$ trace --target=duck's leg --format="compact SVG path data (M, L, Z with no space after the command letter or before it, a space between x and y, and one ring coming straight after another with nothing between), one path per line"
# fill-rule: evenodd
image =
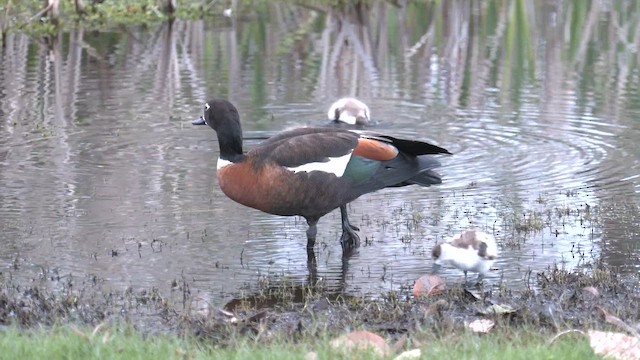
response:
M317 273L316 256L316 252L312 249L316 243L316 234L318 233L318 229L315 224L318 224L318 219L307 219L307 224L309 227L307 230L307 265L310 266L309 270L309 274L315 277L315 273Z
M313 248L315 244L317 232L317 225L318 219L305 219L307 220L308 228L306 232L308 241L307 244L307 249L313 249Z
M342 230L341 243L343 250L347 249L351 249L359 246L360 239L356 231L359 231L359 228L350 224L348 217L346 205L340 206L342 225Z
M307 248L307 254L308 258L307 262L308 276L308 280L309 284L314 285L316 284L318 280L317 271L317 262L314 250L313 248Z

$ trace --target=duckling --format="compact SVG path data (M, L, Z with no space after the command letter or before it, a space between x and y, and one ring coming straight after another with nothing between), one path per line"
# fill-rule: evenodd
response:
M441 266L446 265L452 266L464 271L466 284L467 280L467 271L478 272L477 282L480 283L495 261L498 255L498 250L496 241L494 237L484 232L473 230L467 230L454 236L446 242L437 244L432 250L432 256L434 260L433 269L434 274L438 271Z
M368 106L358 99L351 97L344 97L333 103L328 112L328 116L329 120L337 122L342 122L349 125L353 125L364 126L368 124L370 120L370 111Z

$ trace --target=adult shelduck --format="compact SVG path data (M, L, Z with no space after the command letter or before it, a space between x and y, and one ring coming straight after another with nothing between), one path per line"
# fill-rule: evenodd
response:
M442 183L440 176L432 170L441 164L427 154L451 154L445 149L425 142L402 139L380 134L357 132L345 129L328 127L304 127L283 131L257 145L247 153L243 153L242 132L238 111L230 102L217 98L205 104L203 116L193 121L194 125L208 125L216 131L220 150L217 166L217 178L222 191L231 199L241 204L271 214L285 216L299 215L305 218L308 224L307 235L307 249L312 251L317 233L316 224L320 218L338 207L343 209L342 224L343 232L341 241L344 248L356 246L358 239L355 228L348 221L345 205L364 194L388 187L404 186L414 184L425 186Z
M490 269L498 255L498 250L495 238L492 236L483 232L472 230L467 230L454 236L446 242L438 244L432 249L432 256L434 260L433 271L435 274L441 266L452 266L464 271L465 277L465 284L467 280L467 271L478 272L478 284Z
M335 122L341 122L350 125L364 126L368 124L370 120L370 111L368 106L358 99L351 97L345 97L338 100L332 104L328 112L328 119Z

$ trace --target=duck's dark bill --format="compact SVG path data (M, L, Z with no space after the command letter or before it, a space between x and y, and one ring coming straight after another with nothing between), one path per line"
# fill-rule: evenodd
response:
M192 121L192 125L206 125L206 123L203 117L202 116Z

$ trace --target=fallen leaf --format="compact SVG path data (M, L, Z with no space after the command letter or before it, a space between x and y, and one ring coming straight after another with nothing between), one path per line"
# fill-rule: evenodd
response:
M247 322L258 322L267 317L268 314L266 310L259 312L244 320Z
M184 357L188 354L187 353L184 349L180 348L176 348L178 349L175 349L175 355L179 357Z
M493 304L483 309L479 309L478 312L483 315L501 315L513 313L515 312L515 309L511 306L507 304Z
M194 316L198 316L204 318L208 318L211 314L211 306L209 302L203 297L199 296L193 298L190 303L190 311Z
M307 353L306 353L304 357L304 360L317 360L318 358L317 352L311 351Z
M425 310L424 315L425 318L429 317L433 315L439 315L442 309L446 308L449 304L446 300L442 299L439 300L433 303Z
M224 309L218 309L218 312L223 315L227 317L234 317L234 314L231 312Z
M446 289L446 286L443 279L439 276L435 275L425 275L417 279L414 285L413 289L413 293L414 297L427 296L432 296L440 294Z
M591 286L588 286L581 289L584 294L589 294L594 298L596 298L600 296L599 292L595 287Z
M108 329L104 334L102 338L102 343L105 344L109 341L110 337L110 332Z
M406 344L408 337L406 333L405 333L393 344L392 348L394 352L400 351Z
M637 337L640 337L640 333L634 329L634 328L627 324L619 318L615 316L610 314L606 309L600 306L596 307L600 310L605 318L605 321L618 327L621 329L626 331Z
M336 349L340 349L349 351L358 350L365 350L370 349L380 356L388 356L390 349L385 340L385 339L378 335L368 331L355 331L335 339L330 342L331 346Z
M471 297L476 300L480 300L482 299L482 295L479 291L475 291L470 289L464 289L465 293Z
M419 349L414 349L406 351L405 351L400 354L393 359L395 360L403 360L420 359L421 355L421 350Z
M474 332L479 333L487 333L495 326L495 322L493 320L487 319L478 319L469 323L465 323L465 326Z
M617 333L597 331L587 331L590 340L590 344L593 350L596 354L605 358L610 358L618 360L640 360L640 339L621 333Z
M227 311L223 309L217 309L216 312L217 317L221 319L222 322L234 323L238 323L239 321L232 312ZM209 313L209 307L207 307L207 316Z
M71 328L72 332L76 334L78 336L83 338L87 340L90 340L89 336L88 336L84 333L78 329L74 326L71 326Z

